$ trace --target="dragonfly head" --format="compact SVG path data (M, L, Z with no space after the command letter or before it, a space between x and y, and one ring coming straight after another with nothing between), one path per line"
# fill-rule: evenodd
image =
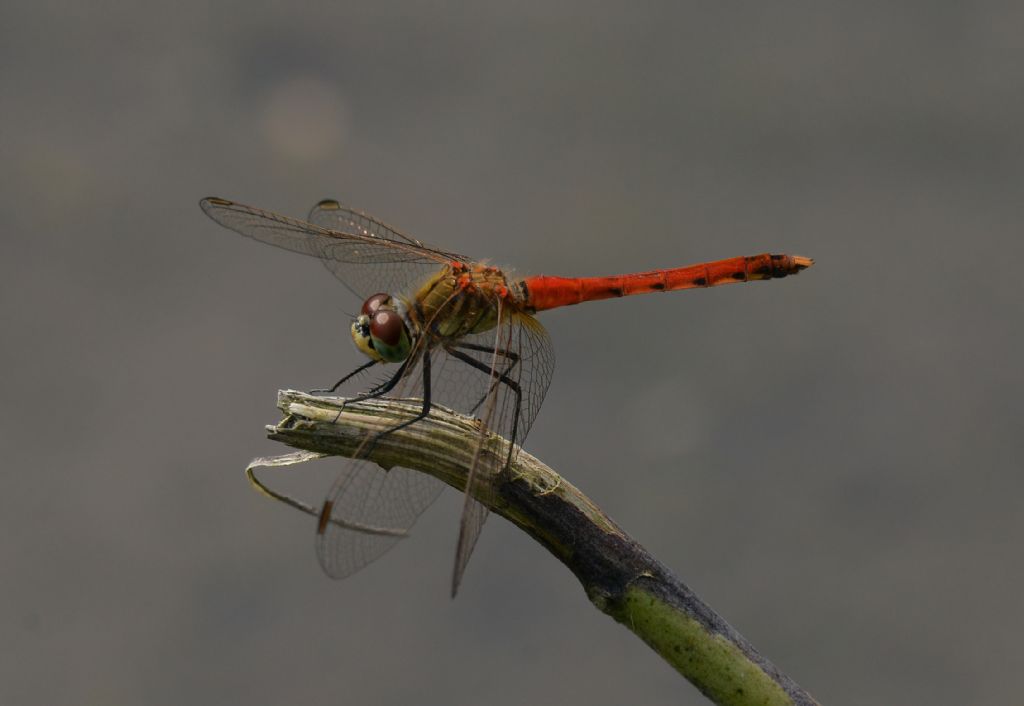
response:
M363 304L360 315L352 323L351 334L357 348L371 359L382 362L402 362L409 356L412 346L411 339L405 318L399 310L399 305L393 297L383 292L371 296Z

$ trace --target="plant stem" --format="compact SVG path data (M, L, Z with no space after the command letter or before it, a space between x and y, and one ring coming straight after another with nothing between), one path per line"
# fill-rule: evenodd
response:
M568 481L521 449L506 472L488 474L478 490L476 499L535 538L573 572L596 607L633 631L713 702L724 706L809 705L818 704L810 695L756 651L750 643ZM270 438L316 454L352 457L359 452L367 433L390 428L415 415L422 403L390 399L346 404L343 399L317 397L294 391L280 391L277 405L286 415L281 423L268 428ZM385 469L400 466L432 475L462 491L479 436L478 421L435 406L426 419L380 438L366 457ZM504 460L508 442L490 434L484 447ZM250 478L264 491L287 502L261 484L250 471ZM298 508L315 515L316 509L292 501ZM274 465L272 461L253 465Z

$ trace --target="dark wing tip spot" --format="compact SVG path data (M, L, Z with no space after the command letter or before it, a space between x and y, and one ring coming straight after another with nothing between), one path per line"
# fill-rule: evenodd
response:
M329 523L334 502L331 500L325 500L318 519L318 528L317 532L320 536L326 531L328 523Z

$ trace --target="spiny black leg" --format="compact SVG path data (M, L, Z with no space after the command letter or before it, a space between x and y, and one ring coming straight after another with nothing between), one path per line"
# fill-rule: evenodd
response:
M430 387L431 383L430 360L430 353L428 350L423 356L422 370L423 378L423 406L421 410L415 417L375 435L367 442L365 449L360 452L362 457L368 456L371 452L378 440L386 435L411 425L426 417L429 413L431 408L431 394Z
M516 364L520 361L520 357L517 353L503 349L483 346L478 344L464 343L458 343L453 347L490 353L494 353L507 359L510 363L498 377L505 376L512 371ZM469 409L469 413L474 413L486 399L489 390L478 402ZM449 353L455 353L449 347L448 349Z
M356 375L381 361L370 360L341 379L331 387L328 389L317 389L310 391L310 394L316 395L335 392L341 385Z
M495 349L494 347L466 342L454 343L454 347L483 352L487 353L491 353L495 352L499 355L514 361L518 362L520 358L519 354L513 351L509 351L501 348Z
M430 353L428 350L423 356L422 364L423 386L423 406L421 412L417 416L383 432L380 436L394 432L406 427L424 418L428 415L431 408L431 382Z
M510 464L513 450L517 437L522 399L522 392L518 382L508 377L506 371L499 374L493 384L504 383L515 393L516 401L508 455L505 466L506 468ZM491 376L495 373L490 367L481 362L454 348L447 348L447 352L455 358Z
M358 394L344 401L341 408L354 402L359 402L379 397L385 394L395 387L402 378L409 363L409 359L407 359L390 379L367 392ZM340 408L335 418L335 423L341 416L342 412ZM372 365L377 361L371 361ZM360 370L368 366L364 365ZM343 379L339 384L345 380Z
M376 398L381 396L392 390L398 383L404 375L409 363L409 358L401 365L393 376L386 381L366 392L357 394L350 399L346 401L346 404Z

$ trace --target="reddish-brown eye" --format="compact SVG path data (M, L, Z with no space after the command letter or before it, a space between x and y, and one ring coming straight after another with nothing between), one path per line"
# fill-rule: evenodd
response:
M362 306L361 312L369 317L373 317L381 305L390 300L390 295L383 293L378 293L371 296L365 300Z
M372 317L370 324L370 331L372 338L389 346L397 346L402 342L405 327L401 315L391 309L378 310Z

